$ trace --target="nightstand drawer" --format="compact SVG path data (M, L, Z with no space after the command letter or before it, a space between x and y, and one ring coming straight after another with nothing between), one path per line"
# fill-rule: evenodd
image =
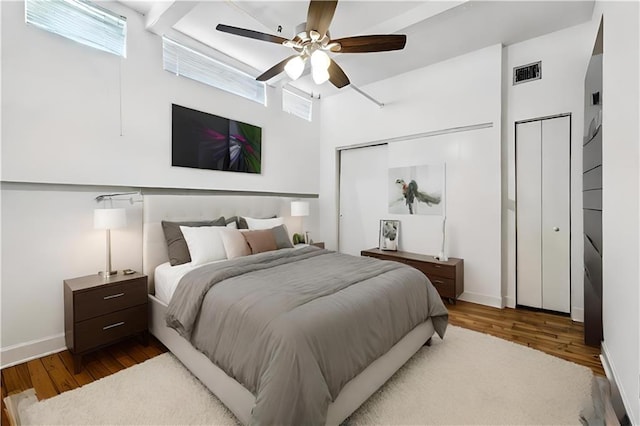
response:
M422 271L426 275L430 277L435 276L454 279L456 275L455 267L433 263L419 262L411 260L407 260L406 263L411 266Z
M443 278L438 276L431 276L427 276L438 292L441 297L455 298L457 296L455 288L455 281L452 279Z
M147 288L146 279L145 277L114 285L109 285L92 288L92 289L74 294L74 306L75 322L77 322L134 306L146 303L147 297Z
M142 305L137 306L84 321L76 323L74 337L75 343L74 352L82 352L117 340L135 333L147 330L147 304Z

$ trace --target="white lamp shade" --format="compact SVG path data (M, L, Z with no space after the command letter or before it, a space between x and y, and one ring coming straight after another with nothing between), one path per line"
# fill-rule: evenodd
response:
M300 56L296 56L288 61L285 66L285 71L289 77L293 80L298 79L302 74L304 70L305 64L304 59Z
M309 202L307 201L292 201L291 204L291 216L309 216Z
M117 208L113 209L94 209L94 229L113 229L120 228L126 226L126 213L124 208Z
M311 64L313 68L327 69L330 65L331 61L328 55L324 51L320 50L317 50L312 53L311 58Z
M322 84L327 81L330 77L328 70L324 68L314 67L312 67L312 77L314 82L319 85Z

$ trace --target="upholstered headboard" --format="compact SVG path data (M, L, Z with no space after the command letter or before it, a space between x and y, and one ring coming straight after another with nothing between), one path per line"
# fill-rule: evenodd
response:
M211 220L219 217L244 216L259 218L271 217L275 215L284 217L290 233L300 231L292 229L290 214L290 202L292 198L269 196L245 195L189 195L145 194L143 212L143 271L149 278L149 292L154 293L154 273L157 266L168 261L168 255L164 235L161 224L162 220L178 221L191 220Z

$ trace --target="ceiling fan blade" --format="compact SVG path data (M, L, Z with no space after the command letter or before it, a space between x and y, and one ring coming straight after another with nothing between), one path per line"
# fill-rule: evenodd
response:
M260 32L247 29L230 26L222 24L217 24L216 29L220 31L236 35L259 40L269 42L280 44L284 43L285 41L289 41L288 39Z
M274 77L284 71L285 66L288 61L299 55L293 55L280 62L275 65L256 78L257 81L266 81Z
M363 36L348 37L340 39L331 40L331 43L335 42L340 43L341 47L338 51L342 53L356 53L377 52L399 50L404 49L406 42L406 35L367 35Z
M309 35L310 30L316 30L319 34L319 38L322 39L326 33L334 15L338 0L311 0L309 5L306 26L306 31Z
M341 88L350 84L350 82L348 78L340 66L332 59L331 60L330 65L328 69L329 76L329 80L332 84L338 88Z

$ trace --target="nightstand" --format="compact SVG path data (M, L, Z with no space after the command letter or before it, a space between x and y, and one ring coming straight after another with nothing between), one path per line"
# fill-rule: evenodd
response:
M323 249L325 248L325 243L323 242L313 242L309 244L309 245L317 247Z
M133 335L140 334L146 345L148 320L147 307L147 276L137 272L129 275L119 274L106 278L96 274L88 276L64 280L65 339L66 344L74 359L74 369L76 374L81 371L83 355Z

